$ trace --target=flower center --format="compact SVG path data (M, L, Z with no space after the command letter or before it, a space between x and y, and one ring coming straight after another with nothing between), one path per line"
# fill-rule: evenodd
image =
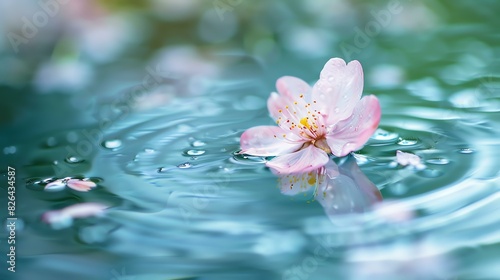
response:
M310 130L311 129L311 125L309 124L308 119L309 118L305 117L301 119L300 122L300 123L308 129Z

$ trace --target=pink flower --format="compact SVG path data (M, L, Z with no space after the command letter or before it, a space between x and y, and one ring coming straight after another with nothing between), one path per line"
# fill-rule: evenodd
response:
M65 178L56 180L46 185L44 189L47 191L59 191L65 188L66 186L74 190L82 192L86 192L97 186L96 183L93 182L87 179L72 179L71 177L67 177Z
M332 58L325 65L318 80L312 88L305 82L298 78L287 76L278 79L276 83L278 93L273 92L268 100L268 108L271 116L279 126L258 126L249 129L242 134L240 142L242 153L258 156L277 156L265 164L279 173L309 172L325 165L329 160L329 154L341 157L361 148L375 131L380 121L381 111L378 99L372 95L361 98L363 87L363 72L359 61L353 61L346 65L345 61L339 58Z

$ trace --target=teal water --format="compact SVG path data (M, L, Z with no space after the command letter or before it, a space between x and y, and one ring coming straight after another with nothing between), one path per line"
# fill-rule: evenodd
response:
M248 127L272 124L265 103L279 75L294 75L313 83L328 56L346 56L341 46L355 43L354 27L364 28L373 18L372 12L385 10L387 2L346 4L342 1L318 1L302 11L301 4L276 1L271 4L242 5L225 14L228 25L239 23L229 41L215 42L231 28L223 24L198 26L198 35L206 42L211 63L186 68L197 73L172 73L187 63L174 64L162 51L148 57L148 67L174 67L161 73L161 82L145 86L142 78L156 79L137 58L118 60L96 71L94 84L75 93L52 91L41 95L41 87L5 83L2 87L2 166L14 166L17 171L17 273L0 272L5 279L500 279L500 208L498 159L500 155L500 86L498 72L498 20L493 11L497 5L491 0L482 5L464 1L415 4L401 1L402 11L364 47L350 57L361 61L365 70L365 94L375 94L383 105L380 127L363 149L351 155L362 172L380 191L384 200L361 213L340 213L323 208L309 191L292 196L281 193L276 176L264 165L266 158L239 155L239 136ZM45 212L85 202L98 202L111 207L98 216L46 223L42 218ZM63 187L53 192L43 191L46 183L67 177L87 179L98 185L86 193ZM397 150L413 153L421 157L424 168L403 167L394 162ZM194 46L198 42L180 31L166 28L166 33ZM192 18L178 24L191 31ZM167 24L161 20L154 22L158 28ZM331 13L344 20L331 20ZM275 27L277 17L284 21Z

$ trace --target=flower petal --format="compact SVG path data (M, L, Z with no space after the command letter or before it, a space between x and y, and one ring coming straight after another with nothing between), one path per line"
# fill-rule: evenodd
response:
M424 169L425 165L421 162L421 158L417 155L400 151L399 149L396 154L396 160L400 165L405 166L409 165L417 168L418 169Z
M399 150L398 150L396 154L396 158L398 163L401 165L405 166L408 165L416 165L421 164L421 160L420 157L414 154L403 152Z
M349 118L338 123L334 126L333 130L328 133L327 137L327 142L333 154L338 157L344 156L363 147L363 146L373 134L377 128L380 121L381 113L380 105L378 100L374 95L364 97L360 100Z
M71 179L66 182L67 186L72 189L77 191L84 192L88 191L97 186L94 182L85 180L75 179Z
M334 124L349 117L360 98L363 90L363 72L361 64L355 60L346 65L345 61L339 58L331 58L325 65L320 75L319 79L313 87L312 92L312 100L317 101L316 109L329 117L327 120L328 124Z
M272 118L277 121L278 125L280 124L279 120L282 122L288 119L293 119L297 117L290 112L297 111L295 107L299 107L294 104L293 100L286 96L280 95L277 93L273 92L268 99L267 103L268 109Z
M302 138L300 129L298 129L301 119L308 116L308 108L306 107L307 103L303 98L299 98L295 101L286 96L280 95L273 92L268 99L267 105L271 116L276 122L284 131L288 131Z
M256 126L258 127L253 127L245 131L240 138L241 153L257 156L276 156L293 152L298 150L303 144L300 138L289 132L288 133L279 127L275 126Z
M267 101L267 106L271 117L276 121L281 114L278 110L282 110L283 102L283 100L281 96L275 92L272 92L270 96Z
M276 86L278 93L291 99L295 99L302 98L306 99L310 98L311 91L311 87L304 81L299 78L290 76L283 76L276 81ZM304 95L301 97L299 96Z
M328 155L322 150L312 145L305 148L294 153L279 156L266 163L267 166L273 169L276 173L281 174L287 174L305 172L309 172L314 170L325 165L329 160Z

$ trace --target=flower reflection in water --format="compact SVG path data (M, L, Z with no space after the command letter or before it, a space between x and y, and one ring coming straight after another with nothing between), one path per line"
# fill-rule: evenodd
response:
M283 194L288 195L294 195L314 190L314 197L322 206L329 217L333 220L335 215L341 214L360 213L365 212L378 202L382 201L382 195L374 183L372 183L360 169L353 156L349 156L340 159L338 164L330 160L325 166L313 171L304 173L294 173L279 176L279 186Z

